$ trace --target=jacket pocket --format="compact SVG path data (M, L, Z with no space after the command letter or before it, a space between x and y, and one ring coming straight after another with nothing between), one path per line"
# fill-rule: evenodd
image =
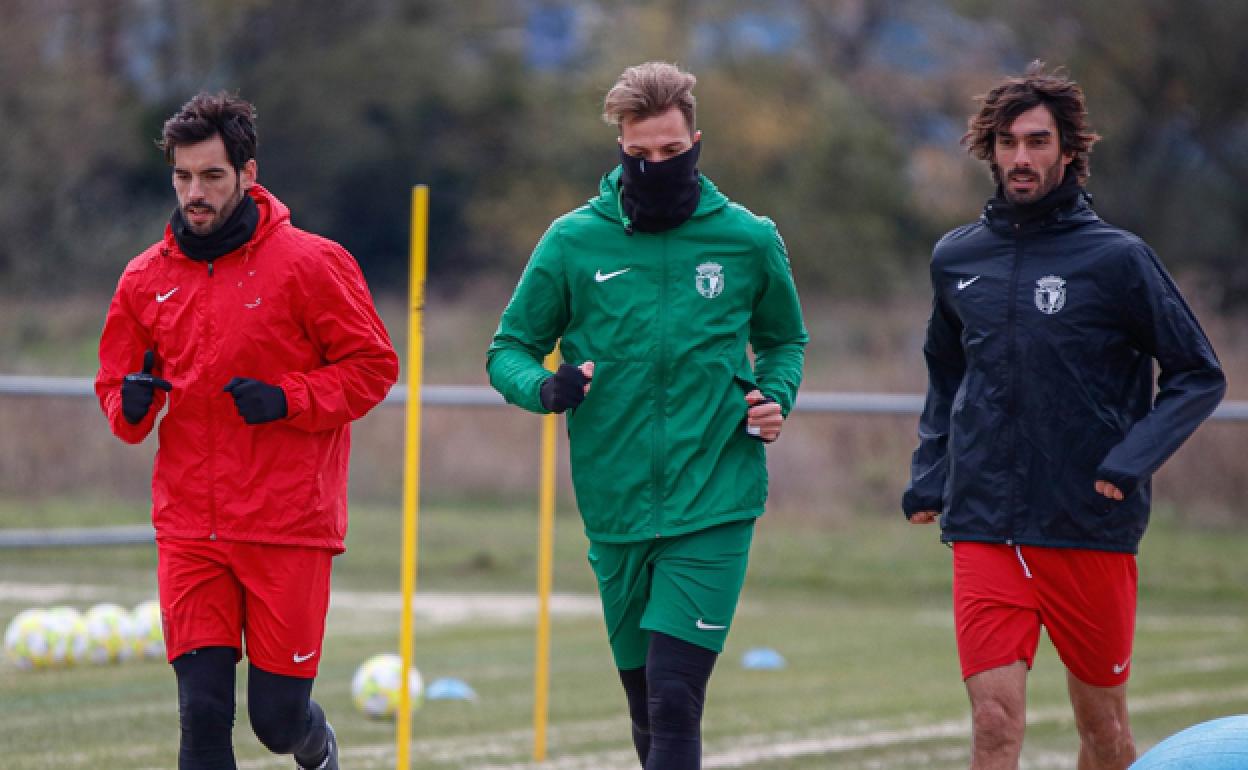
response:
M571 472L578 506L590 534L631 535L649 534L653 527L655 505L659 495L655 488L655 451L659 441L657 411L658 384L653 381L653 363L643 361L596 361L594 378L586 398L567 418Z

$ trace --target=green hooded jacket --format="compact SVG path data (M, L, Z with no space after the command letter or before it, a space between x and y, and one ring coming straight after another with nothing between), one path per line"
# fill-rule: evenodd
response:
M728 200L705 176L701 178L701 199L692 218L672 230L655 234L632 232L619 204L619 167L602 178L599 197L556 220L540 240L504 313L487 356L490 381L508 402L541 414L540 385L552 374L540 363L559 341L562 358L569 363L596 362L591 388L583 403L567 414L572 478L588 538L602 542L630 542L684 534L722 523L761 516L768 490L764 445L744 432L745 393L756 387L790 412L801 380L807 336L784 245L773 223Z

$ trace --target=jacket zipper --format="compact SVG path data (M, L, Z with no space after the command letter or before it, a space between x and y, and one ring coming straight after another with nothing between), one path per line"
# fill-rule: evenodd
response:
M659 297L657 316L659 334L658 349L656 412L655 424L653 433L652 470L655 493L653 521L655 538L662 537L662 514L665 497L663 485L663 438L665 434L665 417L667 366L667 356L665 312L667 303L668 263L668 234L664 233L659 236L661 245Z
M209 541L217 541L217 536L215 524L216 502L216 454L215 446L216 442L217 422L209 410L209 448L207 462L208 466L209 506ZM214 275L214 262L210 259L207 263L208 285L208 306L205 313L205 318L203 350L209 350L213 338L212 325L215 311L214 292L215 283L212 279Z
M1007 407L1009 422L1009 458L1007 474L1007 500L1008 522L1006 538L1006 545L1013 545L1014 541L1017 510L1015 505L1016 489L1015 477L1017 460L1016 435L1018 419L1016 414L1017 404L1018 373L1016 333L1017 319L1017 301L1019 274L1021 269L1022 247L1022 235L1018 225L1014 225L1015 246L1007 313L1009 392Z

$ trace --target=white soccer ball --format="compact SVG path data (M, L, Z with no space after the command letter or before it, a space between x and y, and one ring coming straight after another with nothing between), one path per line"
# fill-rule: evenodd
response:
M131 629L132 623L129 611L115 603L101 603L90 608L85 614L87 638L86 653L86 661L95 664L104 664L124 661L133 657L135 653Z
M165 658L165 644L159 604L157 600L149 600L136 605L131 616L131 635L133 652L137 658L160 659Z
M48 610L46 615L49 632L49 641L53 666L69 666L85 660L87 647L87 630L85 621L80 611L70 606L58 606Z
M398 654L384 653L372 656L359 666L352 680L351 690L354 703L365 715L375 718L393 718L398 710L400 697L402 660ZM418 670L413 666L409 671L409 685L413 709L420 705L423 688L423 680Z
M40 608L31 608L23 611L13 618L7 627L4 639L5 657L19 669L28 670L50 666L52 662L52 653L49 635L49 627L46 611Z

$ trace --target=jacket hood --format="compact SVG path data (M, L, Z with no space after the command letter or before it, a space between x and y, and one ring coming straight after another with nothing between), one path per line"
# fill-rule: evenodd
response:
M620 200L620 179L622 172L622 166L618 166L603 176L600 182L599 195L589 200L589 205L599 214L607 219L627 226L628 222L627 217L623 212ZM696 218L710 215L727 205L728 199L705 175L699 174L701 189L701 197L692 217Z
M266 237L278 227L283 224L289 223L290 217L290 211L288 207L260 184L255 184L247 192L256 203L259 211L259 220L252 238L248 241L248 245L254 244ZM169 249L180 252L171 226L166 224L164 236L164 246Z

